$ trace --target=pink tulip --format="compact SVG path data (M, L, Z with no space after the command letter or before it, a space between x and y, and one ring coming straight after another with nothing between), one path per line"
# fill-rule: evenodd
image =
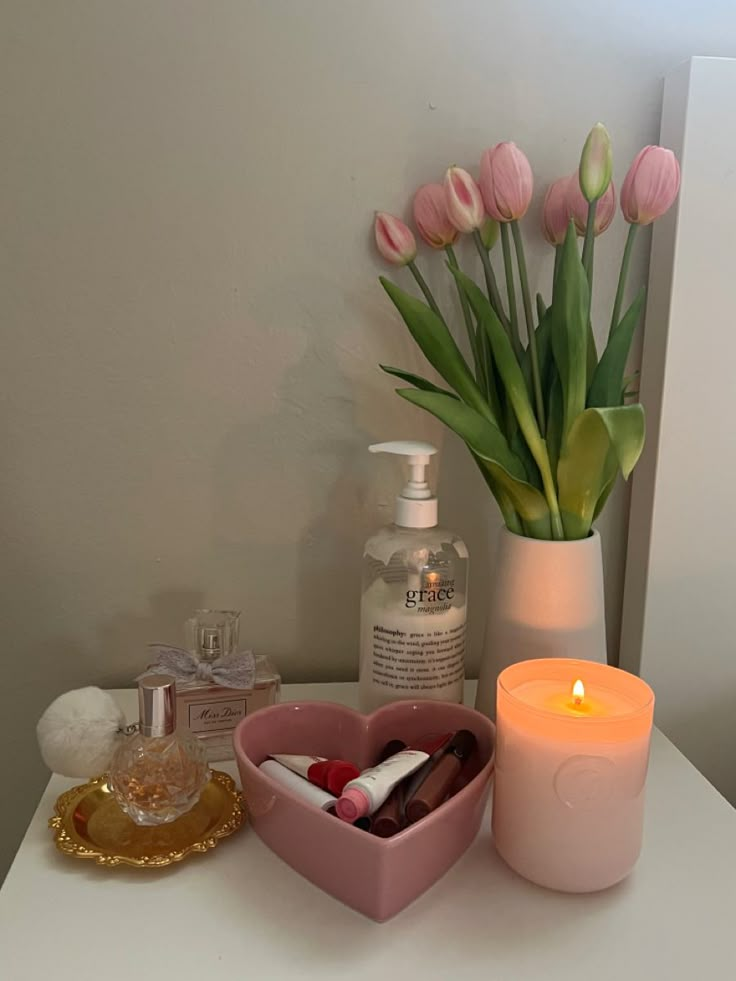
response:
M426 184L419 188L414 197L413 206L414 221L421 236L426 243L433 248L440 249L455 242L459 234L448 215L444 187L440 184Z
M512 142L502 142L484 152L481 159L480 174L480 186L486 210L490 216L498 221L504 222L522 218L528 209L531 200L533 188L533 176L529 162L524 153Z
M584 235L587 222L588 209L589 205L580 187L578 173L576 172L568 179L567 192L567 205L569 212L569 216L574 222L577 234ZM594 233L596 237L608 228L612 221L615 212L616 202L614 183L611 181L603 195L597 202L594 225Z
M570 177L562 177L549 186L544 199L542 222L542 230L544 238L552 245L560 245L564 240L570 218L570 213L567 199Z
M458 231L465 233L470 233L481 226L485 218L482 196L478 185L469 173L461 168L452 166L448 169L445 176L444 185L445 198L447 213L451 222Z
M376 213L374 228L376 244L379 251L385 260L394 265L403 266L413 261L417 252L416 240L410 229L399 218L383 212Z
M680 167L677 159L672 151L660 146L650 145L643 148L635 157L623 182L620 198L621 207L625 220L632 224L647 225L663 215L673 203L678 193L680 181Z

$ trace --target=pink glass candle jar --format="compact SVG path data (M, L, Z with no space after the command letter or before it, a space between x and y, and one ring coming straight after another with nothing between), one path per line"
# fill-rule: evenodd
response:
M613 667L592 662L562 658L529 660L513 665L499 675L497 687L497 748L493 811L493 830L496 849L511 868L530 881L555 890L579 893L605 889L626 877L637 861L642 841L645 778L647 771L654 702L653 690L638 677Z

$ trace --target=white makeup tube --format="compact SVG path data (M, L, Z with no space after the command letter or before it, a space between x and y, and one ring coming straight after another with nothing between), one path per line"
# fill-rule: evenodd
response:
M326 762L326 758L315 756L284 754L271 754L271 759L274 760L305 779L309 779L309 770L315 763Z
M283 786L289 789L313 805L323 810L330 810L336 803L337 798L321 789L276 761L269 759L260 764L259 769Z
M372 768L366 770L357 778L346 785L336 807L336 813L343 821L352 822L364 816L374 813L387 798L396 785L420 768L429 758L429 753L416 749L405 749Z

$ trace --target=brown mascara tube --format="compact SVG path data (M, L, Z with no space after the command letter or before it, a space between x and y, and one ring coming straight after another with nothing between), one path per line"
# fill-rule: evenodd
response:
M459 730L446 747L445 751L406 805L405 812L408 822L412 824L434 811L446 798L462 768L476 747L476 737L468 730Z

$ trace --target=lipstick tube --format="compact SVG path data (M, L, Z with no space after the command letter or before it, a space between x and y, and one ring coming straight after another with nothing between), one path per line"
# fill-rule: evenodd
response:
M446 798L465 763L476 747L476 738L469 730L459 730L452 739L406 805L405 813L407 821L412 824L434 811Z

